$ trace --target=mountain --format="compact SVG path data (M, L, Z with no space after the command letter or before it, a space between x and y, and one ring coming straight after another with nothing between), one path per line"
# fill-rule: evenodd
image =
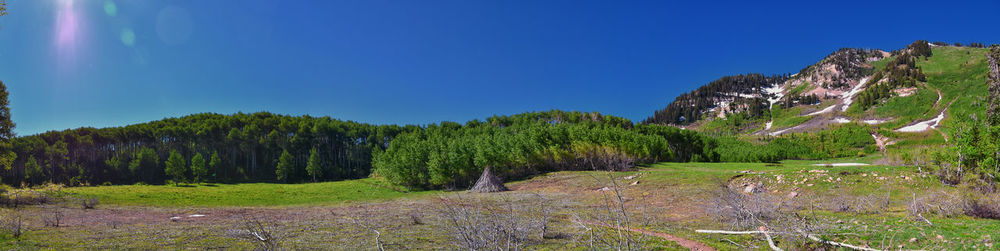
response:
M838 50L793 75L778 75L746 74L722 77L695 90L681 95L663 109L655 111L644 123L665 124L706 132L742 135L776 136L791 133L813 132L835 128L842 124L854 124L867 127L882 134L892 134L929 133L944 134L939 130L947 127L951 120L975 117L984 118L983 109L988 92L985 80L987 71L986 48L977 43L967 46L920 40L896 51L848 48Z

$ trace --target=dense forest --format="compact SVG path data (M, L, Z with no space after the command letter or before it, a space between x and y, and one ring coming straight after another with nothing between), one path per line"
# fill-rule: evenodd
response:
M139 182L158 184L170 179L180 182L188 181L229 182L268 181L294 182L306 180L335 180L367 177L371 169L371 155L374 149L387 148L390 140L400 133L420 129L415 126L402 127L393 125L377 126L322 117L293 117L262 112L250 114L239 113L231 115L198 114L121 127L99 129L83 128L61 131L52 131L36 135L15 138L11 140L12 149L17 157L8 171L3 174L3 182L9 184L38 184L48 182L73 185L110 183L117 184L128 184ZM313 164L313 172L305 170L309 164Z
M553 170L587 169L609 166L619 169L633 168L636 164L660 161L719 161L714 151L715 141L698 133L665 126L637 125L626 119L594 113L550 111L491 117L483 121L475 120L462 124L450 122L421 126L372 125L321 117L297 117L262 113L225 115L205 113L115 128L82 128L14 138L10 142L10 151L17 156L2 177L4 183L11 185L53 183L77 185L185 182L296 182L350 179L368 177L373 170L391 181L414 188L453 187L466 186L487 165L503 176L515 178Z
M755 73L721 77L693 91L682 94L665 108L654 112L652 116L643 121L644 124L665 124L684 125L700 120L704 112L717 106L720 101L728 101L729 107L740 112L746 112L752 117L759 117L767 114L768 106L765 96L764 89L782 83L789 78L788 74L767 76Z
M628 170L639 164L663 161L718 161L714 140L692 131L657 125L634 125L626 119L593 113L550 111L489 118L484 122L472 121L464 125L448 122L430 125L423 130L409 132L399 135L385 152L377 154L374 161L375 174L386 178L394 183L416 189L466 187L472 184L486 166L496 174L507 179L517 179L540 173L561 170Z

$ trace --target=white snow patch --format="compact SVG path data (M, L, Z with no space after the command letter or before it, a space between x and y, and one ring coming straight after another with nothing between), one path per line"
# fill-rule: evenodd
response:
M873 119L871 120L863 120L862 122L866 124L874 125L879 124L886 122L885 120L877 120Z
M775 83L774 86L764 89L764 91L772 96L768 98L769 106L769 110L773 110L773 104L781 100L784 96L783 92L784 90L784 85ZM772 126L773 122L773 115L770 121L766 123L765 130L770 130Z
M205 215L201 214L191 214L193 215L189 215L186 217L192 218L196 218L205 217Z
M841 117L836 117L838 118L833 119L834 122L842 124L846 123L850 123L852 121L849 119Z
M947 110L948 109L944 109L938 116L933 119L925 121L920 122L912 125L901 128L896 130L898 132L920 132L925 131L932 128L937 128L937 127L943 119Z
M850 91L842 94L843 103L842 107L842 111L846 112L848 108L849 108L853 101L854 96L864 89L865 84L869 81L870 77L866 77L861 79L857 85Z
M759 97L759 95L758 94L754 94L740 93L732 92L734 93L718 93L720 94L733 97L754 98Z
M823 109L819 111L814 112L806 115L807 116L812 116L821 114L826 113L831 111L835 108L835 104L834 106L830 106Z
M866 166L870 164L864 163L827 163L825 164L813 164L813 166L832 166L836 167L845 166Z
M793 128L785 128L787 129L783 129L769 134L772 136L776 136L784 133L784 132L789 130Z
M773 136L777 136L782 134L790 130L796 129L802 126L803 125L798 125L800 126L790 127L792 128L787 128L770 133L769 135Z

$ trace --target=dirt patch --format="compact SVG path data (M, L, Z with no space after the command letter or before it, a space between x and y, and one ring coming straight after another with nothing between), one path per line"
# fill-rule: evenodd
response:
M643 234L648 236L652 236L660 238L677 243L677 244L690 250L705 251L712 251L717 250L703 243L687 239L664 233L634 228L629 228L610 226L603 224L591 222L586 222L586 224L622 230Z

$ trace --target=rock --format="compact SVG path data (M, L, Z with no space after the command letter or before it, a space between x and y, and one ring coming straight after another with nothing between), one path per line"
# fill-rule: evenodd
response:
M205 215L201 214L193 214L191 215L186 216L189 218L196 218L205 217Z
M797 197L798 193L794 191L790 192L787 196L788 199Z
M810 183L806 185L808 186L806 187L810 187L814 185L815 184Z
M170 220L173 221L178 221L182 219L182 217L178 216L173 216L175 217L171 217Z
M766 192L762 183L758 182L759 183L745 185L744 190L743 188L743 193L748 194L754 194L764 192Z
M909 242L912 243L917 241L917 238L914 237L914 238L909 239Z
M596 190L598 191L608 191L612 190L608 187L604 187L602 188Z
M634 174L636 175L627 176L622 179L628 180L631 180L636 178L640 175L638 174Z
M639 183L639 181L637 180L633 182L629 185L635 186L633 185L638 185Z

